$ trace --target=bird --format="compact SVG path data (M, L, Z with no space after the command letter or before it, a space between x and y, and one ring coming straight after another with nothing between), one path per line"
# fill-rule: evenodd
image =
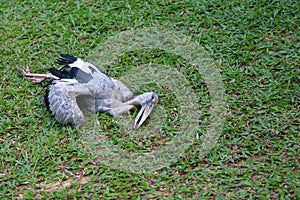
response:
M64 125L74 125L78 127L82 127L84 123L84 116L83 112L85 109L94 113L101 112L105 112L115 117L121 116L128 113L134 108L141 106L132 126L135 131L141 126L153 111L159 99L158 94L152 91L144 93L134 97L132 92L120 81L109 76L102 70L98 67L79 58L66 54L60 54L60 58L55 62L62 66L58 69L54 68L48 68L49 73L45 74L41 74L31 73L28 65L25 70L17 66L16 69L24 75L26 79L37 83L42 82L47 79L51 79L51 82L47 86L45 97L45 104L47 108L53 115L57 122Z

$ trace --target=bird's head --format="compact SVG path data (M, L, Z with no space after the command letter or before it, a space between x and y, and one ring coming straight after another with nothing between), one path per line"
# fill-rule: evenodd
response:
M145 93L136 97L140 103L141 104L141 108L138 114L135 119L133 126L133 129L136 130L139 128L151 113L158 102L158 98L159 99L157 94L153 92L149 92Z

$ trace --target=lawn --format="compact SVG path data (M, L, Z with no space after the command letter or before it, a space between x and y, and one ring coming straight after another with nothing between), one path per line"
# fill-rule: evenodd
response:
M300 28L300 1L164 1L71 1L1 1L0 13L1 52L0 117L0 198L87 199L196 199L300 199L299 144L300 122ZM14 67L30 66L32 72L45 73L49 67L59 67L55 62L60 53L67 53L97 64L111 76L121 80L136 94L152 90L160 96L159 104L153 115L143 126L139 132L133 132L129 127L138 111L136 110L124 118L116 119L104 113L95 115L87 113L86 126L79 130L75 127L59 125L42 104L47 83L37 84L27 81ZM189 131L193 137L191 145L185 148L174 161L162 156L161 162L169 162L164 166L155 168L151 160L141 162L142 167L135 166L135 170L127 168L128 162L118 167L111 162L103 164L107 155L97 154L99 149L93 147L106 138L112 147L119 148L128 155L144 155L166 146ZM214 64L207 71L197 68L191 61L199 58L199 51ZM145 48L133 48L120 53L113 53L119 47L117 42L120 35L127 48L134 42L147 44ZM153 28L161 30L162 37L145 37L144 31ZM189 39L187 47L177 42L183 38ZM187 49L182 55L175 52L178 46ZM215 104L216 99L223 105L214 113ZM124 157L120 156L114 163L121 162ZM209 142L216 142L204 151ZM211 83L218 83L220 87L213 87ZM214 114L220 119L216 125ZM211 71L216 72L215 76L209 76ZM221 95L222 100L216 98L217 94ZM211 81L215 77L219 79L215 82Z

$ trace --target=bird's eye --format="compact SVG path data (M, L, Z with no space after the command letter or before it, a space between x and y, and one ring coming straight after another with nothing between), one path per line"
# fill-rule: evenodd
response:
M155 102L157 99L157 95L156 94L152 94L151 99L151 101Z

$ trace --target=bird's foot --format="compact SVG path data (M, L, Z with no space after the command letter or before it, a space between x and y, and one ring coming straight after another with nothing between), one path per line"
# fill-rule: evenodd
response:
M16 69L20 72L25 76L26 80L36 82L34 83L39 83L43 81L48 78L55 79L57 80L60 79L60 78L49 73L47 74L43 74L31 73L30 70L29 65L28 67L27 65L25 70L17 66L16 65Z

